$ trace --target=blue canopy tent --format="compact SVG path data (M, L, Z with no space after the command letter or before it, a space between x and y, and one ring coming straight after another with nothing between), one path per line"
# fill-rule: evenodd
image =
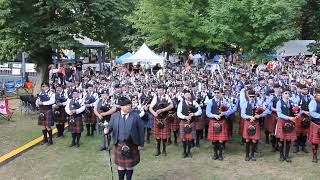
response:
M123 60L132 56L132 53L128 52L124 54L117 58L115 61L117 64L122 64Z

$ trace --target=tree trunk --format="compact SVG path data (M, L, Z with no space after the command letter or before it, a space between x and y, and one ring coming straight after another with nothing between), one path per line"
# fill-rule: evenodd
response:
M34 53L34 56L36 56L37 71L37 75L36 82L34 86L34 89L33 94L35 95L39 93L40 91L42 81L43 82L49 82L49 70L48 66L50 65L52 60L51 53L52 52L51 48L47 48L49 49L42 49L41 51L37 52Z

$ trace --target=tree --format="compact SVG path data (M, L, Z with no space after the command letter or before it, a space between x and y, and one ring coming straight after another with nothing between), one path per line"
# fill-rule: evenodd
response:
M303 1L297 0L232 0L226 1L210 0L209 5L208 16L204 17L202 30L209 35L206 42L210 48L222 48L231 44L235 44L241 47L245 53L257 54L270 52L277 46L286 41L297 37L300 31L296 23L297 18L301 9L301 5Z
M115 47L121 44L118 40L121 33L123 19L123 15L127 14L132 8L132 1L128 0L0 0L0 59L9 58L18 53L25 51L31 53L31 59L37 64L38 72L42 78L38 78L38 86L47 73L47 68L51 61L52 49L69 48L80 48L80 44L73 39L74 35L78 35L87 36L93 39L104 42L108 42Z
M164 50L170 52L185 50L189 48L193 48L201 46L204 41L204 35L199 31L200 23L200 16L204 11L207 0L196 1L190 0L140 0L134 13L128 18L138 34L145 36L145 39L148 44L155 47L160 50Z

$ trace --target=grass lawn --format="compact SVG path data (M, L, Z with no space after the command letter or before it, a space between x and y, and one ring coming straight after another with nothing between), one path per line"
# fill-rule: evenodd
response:
M134 174L134 179L139 180L201 180L226 179L319 179L320 173L319 164L315 164L311 162L311 153L307 154L301 153L296 154L291 153L293 163L278 162L279 153L270 153L270 145L266 145L262 142L258 145L261 152L258 157L256 162L244 162L244 147L240 145L238 136L236 136L227 144L227 148L224 154L225 160L221 162L211 160L212 149L210 142L202 141L201 148L192 148L193 158L185 159L182 158L182 145L175 146L170 144L167 149L168 154L166 157L162 156L157 157L153 156L155 147L154 144L146 144L144 148L141 152L141 162L136 168ZM54 138L54 146L39 145L28 151L16 159L4 166L0 167L0 175L1 179L21 179L26 180L43 179L74 180L72 179L95 180L111 180L108 154L103 152L99 152L99 139L96 137L86 137L84 134L81 139L81 148L68 148L71 140L70 133L66 133L66 137L58 139ZM13 148L23 144L29 140L42 134L37 126L36 115L23 115L20 121L19 111L15 116L15 120L11 122L0 121L0 151L2 154ZM115 166L113 166L115 179L117 179Z

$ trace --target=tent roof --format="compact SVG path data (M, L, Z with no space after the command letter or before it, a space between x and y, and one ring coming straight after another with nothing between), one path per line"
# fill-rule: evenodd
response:
M134 63L138 62L147 63L163 63L164 59L164 57L162 57L156 54L148 48L146 44L144 43L135 54L130 57L123 60L123 63Z
M104 48L106 45L103 43L96 41L93 40L85 36L78 35L81 37L78 37L74 36L74 39L84 46L86 48Z
M307 45L309 45L311 43L316 42L313 40L291 40L289 41L284 43L283 45L276 48L277 55L278 55L282 52L285 51L285 56L294 56L299 54L300 53L304 53L306 55L312 55L312 52L309 52L308 49Z
M122 63L123 60L132 56L132 53L130 52L128 52L118 57L116 60L117 63Z

